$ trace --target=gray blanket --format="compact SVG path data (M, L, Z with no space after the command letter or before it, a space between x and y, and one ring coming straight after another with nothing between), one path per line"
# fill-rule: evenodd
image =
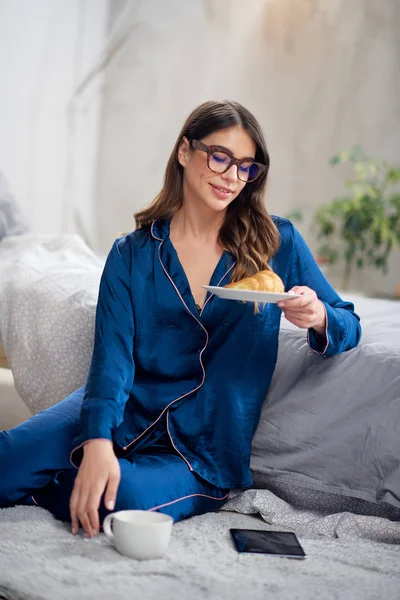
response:
M265 600L270 597L276 600L335 600L398 600L400 587L399 546L362 541L354 541L321 537L314 534L300 535L300 540L308 556L304 561L275 558L262 555L240 555L234 550L229 534L229 527L272 529L257 517L223 512L196 517L174 525L172 543L167 556L160 560L139 562L119 555L102 534L92 540L71 535L69 526L56 521L43 509L31 507L17 507L0 510L0 593L10 600L99 600L175 600L179 598L194 600Z
M305 490L299 486L298 493L306 496L304 500L306 507L302 508L294 505L293 498L296 498L293 484L285 494L291 498L292 503L284 501L281 497L270 490L262 489L254 489L243 492L233 492L228 503L224 506L224 510L236 511L245 514L259 514L267 523L276 527L289 527L300 534L311 535L317 534L345 540L352 540L363 539L375 542L392 544L396 545L400 555L400 520L395 521L383 516L377 516L378 511L376 505L371 507L368 503L350 498L340 498L343 503L339 504L338 499L319 497L316 501L311 490ZM280 495L282 495L283 484L280 484Z

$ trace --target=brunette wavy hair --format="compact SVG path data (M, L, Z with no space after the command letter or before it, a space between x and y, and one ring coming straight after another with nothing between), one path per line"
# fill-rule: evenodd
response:
M183 136L190 141L194 139L201 140L213 132L234 126L240 126L251 136L256 145L255 160L266 165L267 169L253 182L247 183L236 199L229 205L219 233L219 244L234 257L236 263L232 271L231 282L250 276L261 270L270 270L270 261L278 249L279 241L279 233L266 208L264 201L264 195L270 160L263 134L260 126L252 114L239 103L231 101L209 101L202 104L189 115L179 135L166 167L163 188L149 206L134 215L137 229L148 225L156 219L169 219L181 208L183 201L183 179L184 169L178 161L178 152Z

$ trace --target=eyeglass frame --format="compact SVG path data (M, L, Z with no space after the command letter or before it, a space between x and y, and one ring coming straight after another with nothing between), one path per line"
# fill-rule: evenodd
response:
M212 172L220 174L226 173L233 165L237 165L237 176L239 180L245 183L251 183L257 180L263 172L268 169L268 165L260 163L251 158L240 159L236 159L231 152L222 146L214 145L207 145L200 141L195 139L191 139L190 142L195 149L205 152L207 155L207 166ZM227 168L222 171L216 171L209 166L210 157L216 152L222 152L231 158L230 162L227 167ZM256 177L253 179L244 181L239 176L239 169L240 165L249 161L258 166L259 170Z

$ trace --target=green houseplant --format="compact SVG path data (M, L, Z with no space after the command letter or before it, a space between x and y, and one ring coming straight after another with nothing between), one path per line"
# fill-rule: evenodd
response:
M391 166L385 160L366 157L359 145L347 150L337 153L330 161L332 165L350 163L353 168L353 177L345 182L347 193L332 200L329 204L320 206L315 212L314 217L319 242L318 255L332 264L344 258L343 289L347 289L350 278L354 268L361 269L370 265L387 273L389 255L394 247L400 244L400 193L397 185L400 180L400 166Z

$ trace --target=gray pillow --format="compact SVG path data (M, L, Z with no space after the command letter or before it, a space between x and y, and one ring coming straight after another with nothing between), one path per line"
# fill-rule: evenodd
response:
M19 207L14 197L10 191L6 180L3 174L0 171L0 240L4 237L10 235L15 235L27 232L28 228L23 218Z
M356 500L363 500L377 505L385 504L400 509L400 321L398 302L360 298L355 305L363 326L363 340L358 348L329 359L317 355L308 348L304 332L286 324L281 332L278 362L253 443L251 463L255 487L272 489L290 503L299 504L298 485L305 490L323 492L313 498L320 498L322 507L324 494L334 495ZM291 497L291 490L296 490L297 497Z

